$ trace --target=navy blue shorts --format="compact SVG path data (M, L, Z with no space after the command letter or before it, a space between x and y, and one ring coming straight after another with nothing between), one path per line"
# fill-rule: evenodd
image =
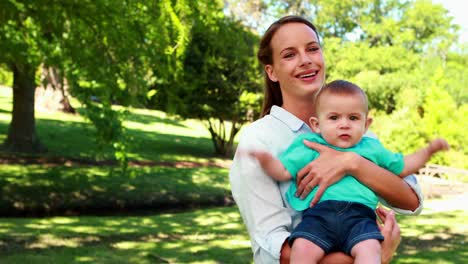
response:
M309 240L323 249L326 254L333 251L341 251L349 255L353 246L362 241L369 239L376 239L380 241L384 240L377 225L375 212L369 207L359 203L351 202L328 200L319 203L311 208L306 209L303 213L302 220L294 230L289 238L288 242L291 246L296 238L303 238Z

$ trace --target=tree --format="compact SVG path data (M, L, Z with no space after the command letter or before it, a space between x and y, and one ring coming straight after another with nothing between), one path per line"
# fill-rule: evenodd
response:
M63 77L67 79L72 93L85 105L88 118L97 126L98 134L102 137L99 141L105 144L112 144L119 140L122 127L117 115L111 109L112 102L118 101L123 104L129 104L138 94L147 92L147 88L152 82L170 79L171 74L177 74L177 62L184 49L187 38L185 26L181 19L190 9L185 1L122 1L100 0L67 1L51 0L25 1L8 0L0 2L0 63L6 64L13 73L13 104L12 119L5 145L9 150L27 152L44 151L44 147L40 142L35 130L34 106L35 75L40 63L57 69ZM96 103L90 100L91 96L97 97L101 103ZM109 122L117 125L108 126ZM159 20L154 17L165 18Z
M244 123L252 120L254 115L259 112L260 102L261 72L255 57L255 48L259 38L237 22L219 15L206 20L197 20L191 30L191 40L184 57L184 71L179 83L182 88L172 90L172 96L179 99L179 105L168 104L177 107L172 111L186 118L196 118L204 121L211 135L216 153L227 156L232 153L234 138ZM169 101L169 93L158 93L156 106Z

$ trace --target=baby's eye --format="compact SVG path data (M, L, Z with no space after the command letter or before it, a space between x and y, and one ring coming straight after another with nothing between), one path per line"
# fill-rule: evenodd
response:
M334 120L338 120L338 116L330 116L329 119Z
M350 120L354 121L359 120L359 117L357 116L352 116L351 115Z

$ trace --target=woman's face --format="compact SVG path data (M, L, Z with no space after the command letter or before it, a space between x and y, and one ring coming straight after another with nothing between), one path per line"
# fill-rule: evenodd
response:
M322 52L317 35L311 28L304 24L300 23L288 23L279 28L273 37L270 44L273 52L273 65L265 65L265 69L270 79L275 82L279 82L281 88L284 101L289 101L309 99L313 99L314 94L319 90L324 82L325 76L325 65Z

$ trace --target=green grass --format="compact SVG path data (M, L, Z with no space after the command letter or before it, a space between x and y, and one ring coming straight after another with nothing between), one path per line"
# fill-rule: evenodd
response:
M399 216L398 219L402 233L403 241L399 248L398 253L395 259L394 263L436 263L441 264L464 263L468 263L468 250L467 246L468 226L466 222L468 218L468 212L464 210L441 212L421 215L416 217L406 216Z
M135 160L170 161L190 160L202 162L219 158L214 155L214 149L209 132L201 122L194 120L180 120L175 117L167 116L164 112L152 110L138 109L132 109L124 121L124 125L128 134L129 140L128 154L130 159ZM36 120L37 132L40 139L47 147L49 151L41 156L95 159L112 159L111 147L100 150L96 145L94 136L95 128L80 116L56 112L46 112L36 111ZM0 143L5 140L11 118L12 101L10 88L0 87Z
M63 217L41 218L8 218L0 219L0 263L162 263L252 263L249 240L236 207L227 207L173 214L164 214L147 216L105 217ZM442 263L446 264L467 263L468 253L466 249L467 235L465 220L468 216L467 211L452 211L412 217L399 217L403 239L393 263Z
M225 204L230 198L227 173L227 169L212 167L184 168L154 167L131 167L126 174L122 174L118 168L104 165L95 167L75 165L69 165L64 162L62 166L36 165L0 165L0 215L11 214L21 215L34 213L47 214L62 214L66 212L88 213L103 210L107 211L145 209L160 209L164 207L188 207ZM208 131L201 122L194 120L182 120L168 116L164 112L142 109L132 109L124 121L130 139L128 153L131 160L162 162L171 161L191 161L203 163L214 161L224 161L220 157L216 157ZM56 112L36 111L37 130L41 140L49 148L49 152L40 157L58 157L86 159L113 159L110 149L99 150L95 143L94 128L80 116ZM0 141L5 139L11 116L12 88L0 87ZM0 153L0 156L8 157L10 153Z
M177 214L165 214L153 216L113 217L60 217L37 219L0 219L0 263L161 263L163 259L173 263L245 263L250 261L250 248L239 215L234 207L229 208L220 208Z

